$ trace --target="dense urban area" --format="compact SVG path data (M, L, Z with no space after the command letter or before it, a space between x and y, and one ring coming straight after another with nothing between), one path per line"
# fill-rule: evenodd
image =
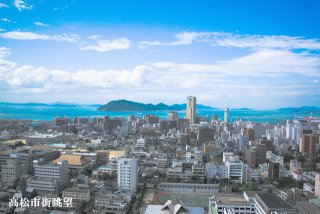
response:
M226 107L223 119L214 114L210 118L196 115L196 98L189 96L187 100L186 118L179 118L176 111L168 111L166 119L150 114L139 117L132 115L127 118L107 117L57 117L50 121L10 120L0 119L0 168L1 172L0 213L44 213L57 214L72 213L123 214L127 213L140 214L269 214L320 214L320 161L319 150L320 118L307 116L273 124L238 120L230 122L229 115L233 113Z

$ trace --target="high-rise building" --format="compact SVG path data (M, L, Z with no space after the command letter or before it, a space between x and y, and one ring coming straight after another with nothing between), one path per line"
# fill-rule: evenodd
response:
M135 159L124 158L120 158L119 160L118 158L118 172L117 181L118 189L121 190L129 190L133 192L135 192L137 190L138 180L138 161Z
M320 197L320 173L316 173L315 180L315 196Z
M224 111L224 122L227 123L229 122L229 109L227 106Z
M7 160L7 164L2 166L2 177L2 182L4 185L12 187L17 184L18 180L20 180L21 176L21 171L20 158L18 157L14 158L12 158Z
M190 96L188 96L187 99L187 119L188 119L190 124L192 124L196 123L196 97Z
M278 161L270 160L269 161L268 174L268 178L270 181L279 180L280 178L280 163Z
M313 134L312 130L303 130L301 134L300 141L300 152L311 156L315 154L316 153L316 149L317 145L319 142L319 137L315 134Z
M178 120L178 113L175 111L171 111L167 113L167 120L170 121L174 121Z

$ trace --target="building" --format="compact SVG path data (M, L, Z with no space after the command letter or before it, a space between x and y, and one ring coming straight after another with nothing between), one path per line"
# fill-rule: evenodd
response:
M300 152L311 156L315 155L317 147L317 145L319 142L319 136L318 136L315 134L313 134L312 130L302 130L302 132L300 138L300 145L299 150Z
M65 160L68 161L69 165L69 170L73 172L73 173L77 175L89 169L91 169L95 162L96 158L96 157L91 155L91 153L88 154L90 155L86 155L81 153L76 153L78 154L63 154L57 159L53 161L53 163L57 163Z
M190 124L192 124L196 123L196 97L190 96L188 96L187 99L187 117L186 117L189 121Z
M315 180L315 196L320 197L320 173L316 173Z
M63 133L59 133L45 134L37 133L37 132L33 135L31 135L27 137L27 145L46 145L51 144L60 143L63 141L63 137L64 139Z
M127 195L115 194L105 194L101 195L97 195L94 200L95 204L95 208L97 209L97 213L102 214L124 214L128 213L128 208L129 210L131 200L131 196Z
M256 193L254 197L254 204L256 211L257 214L296 214L298 213L296 209L276 195L275 194L263 193Z
M270 181L279 180L280 178L280 163L278 161L270 160L269 159L268 170L268 178Z
M72 187L66 188L66 189L62 191L62 196L65 197L71 197L73 200L78 201L90 201L90 194L89 185L83 184L79 184Z
M186 183L174 183L160 182L158 186L158 187L160 191L169 192L174 192L193 193L218 193L219 191L219 184L206 184Z
M7 186L14 187L20 179L21 177L21 168L20 159L18 158L12 158L8 160L7 159L7 164L2 166L1 180L3 184Z
M236 182L242 183L243 171L243 163L239 158L238 156L230 156L226 162L227 169L228 174L228 178Z
M226 193L218 193L209 198L209 214L256 214L255 209L253 201L251 198L253 196L248 196L246 192L244 192L244 195L240 194L232 193L234 194Z
M117 179L118 189L121 190L129 190L133 192L135 192L137 190L138 178L138 161L135 159L124 158L120 158L119 160L118 158L118 174Z
M229 109L227 106L224 111L224 122L227 123L229 122Z
M175 111L169 111L167 114L167 120L170 121L177 121L178 119L178 113Z
M189 214L203 214L205 213L204 208L200 207L186 207L182 201L173 201L169 200L163 205L148 205L144 213L145 214Z
M32 177L28 179L27 184L27 188L30 190L35 190L40 194L48 194L53 193L57 194L61 193L62 190L67 187L69 182L68 165L68 161L62 161L58 162L55 164L49 163L51 164L44 163L43 160L35 160L34 162L33 160L34 172L35 176Z
M251 167L256 167L257 164L261 164L266 163L266 152L267 152L264 146L262 146L258 145L258 147L254 147L248 148L245 149L245 160L249 165Z

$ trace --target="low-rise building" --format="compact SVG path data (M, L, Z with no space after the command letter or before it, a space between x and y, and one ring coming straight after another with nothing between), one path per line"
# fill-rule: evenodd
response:
M79 184L72 187L66 188L66 189L62 191L62 196L65 197L70 197L74 200L79 201L90 201L90 193L89 186L84 184Z

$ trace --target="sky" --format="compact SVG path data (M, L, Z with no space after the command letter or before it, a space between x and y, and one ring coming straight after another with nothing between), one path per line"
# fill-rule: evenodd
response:
M89 104L103 104L113 100L124 99L153 104L162 102L167 104L184 103L189 95L196 96L198 103L218 107L267 109L283 107L320 106L320 2L316 0L270 0L266 1L242 0L219 1L215 0L175 0L150 1L126 0L76 0L0 0L0 102L35 102L50 103L59 102Z

